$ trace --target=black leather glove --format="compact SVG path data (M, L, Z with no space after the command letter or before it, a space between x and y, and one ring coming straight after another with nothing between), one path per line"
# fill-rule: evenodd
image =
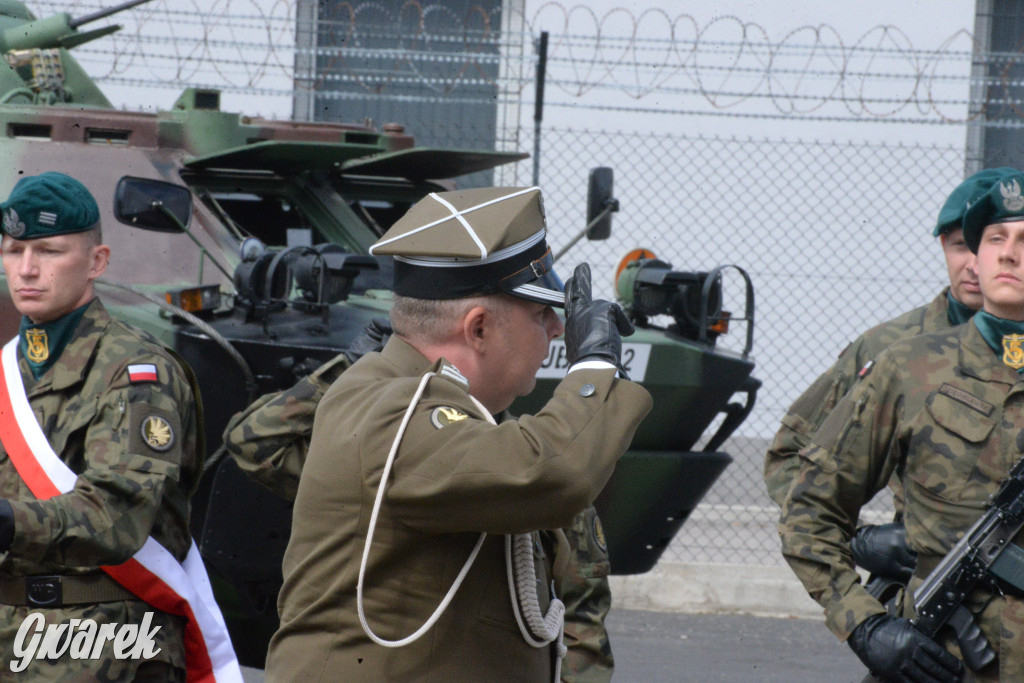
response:
M358 359L370 352L376 352L382 349L393 332L390 322L387 318L377 317L372 319L371 323L365 326L363 331L343 354L350 365L355 363Z
M916 555L907 544L905 527L899 521L880 525L865 525L858 529L850 544L854 559L857 565L878 576L908 582L913 574L916 564Z
M617 367L625 374L621 364L621 337L632 335L634 328L619 305L605 300L593 300L590 267L586 262L576 266L573 276L565 288L565 339L567 358L570 365L587 358L606 360Z
M4 552L8 550L13 541L14 527L13 511L9 502L4 499L0 499L0 552Z
M875 676L883 680L904 683L959 683L962 679L964 671L963 663L938 644L915 629L909 620L884 614L876 614L863 621L850 635L848 643L853 651Z

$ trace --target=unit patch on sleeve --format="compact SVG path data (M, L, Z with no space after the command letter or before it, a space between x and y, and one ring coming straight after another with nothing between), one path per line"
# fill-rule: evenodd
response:
M162 417L155 415L150 415L142 421L140 428L141 435L144 443L154 450L160 452L164 452L170 449L173 445L175 436L171 425Z
M147 382L158 382L157 367L153 364L132 364L128 366L129 381L132 383Z
M436 429L440 429L444 427L467 418L468 414L454 407L441 406L434 409L430 414L430 419L431 423Z

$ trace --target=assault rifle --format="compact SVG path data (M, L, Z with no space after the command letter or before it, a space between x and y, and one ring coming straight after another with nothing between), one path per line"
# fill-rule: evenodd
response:
M992 500L984 515L974 524L928 576L915 593L916 618L912 621L917 629L933 639L944 625L949 624L956 633L965 662L970 669L977 671L993 661L997 655L962 603L973 589L987 586L999 592L998 578L1024 592L1024 549L1010 542L1024 525L1024 457L1016 463Z

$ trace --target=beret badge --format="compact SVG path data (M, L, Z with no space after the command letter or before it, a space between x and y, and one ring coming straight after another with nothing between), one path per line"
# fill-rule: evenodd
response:
M1012 179L1009 183L1000 183L1000 192L1002 196L1005 209L1011 212L1016 212L1024 209L1024 197L1020 186L1016 179Z
M25 223L21 220L17 213L12 207L3 212L3 231L11 237L16 239L25 233L26 227Z

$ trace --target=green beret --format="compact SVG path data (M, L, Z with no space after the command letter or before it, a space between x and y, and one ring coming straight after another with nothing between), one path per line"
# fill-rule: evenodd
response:
M88 231L98 226L100 218L97 202L85 186L74 178L59 172L45 172L36 176L30 176L20 179L5 202L0 203L0 210L3 216L3 233L15 239L27 240Z
M1024 220L1024 172L1011 168L1003 168L990 189L975 202L969 206L964 216L963 225L964 240L973 253L977 253L983 231L989 225L997 223Z
M963 220L966 210L983 195L990 190L997 180L1015 169L1007 167L986 169L973 174L960 183L952 192L940 210L937 223L932 235L937 236L962 227Z
M555 306L564 305L564 293L547 287L545 277L552 269L552 254L547 244L543 203L539 188L494 187L432 193L415 204L369 250L371 254L392 256L395 260L394 291L400 295L424 299L447 299L503 293Z

